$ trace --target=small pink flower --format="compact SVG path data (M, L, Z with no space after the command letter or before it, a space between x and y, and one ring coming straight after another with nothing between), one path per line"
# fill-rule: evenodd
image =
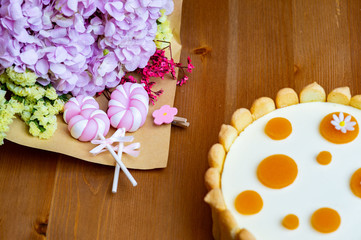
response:
M192 71L193 68L194 70L194 67L191 63L191 59L188 55L187 60L188 63L187 70L190 74Z
M166 123L168 124L172 122L174 118L174 117L177 113L177 108L170 107L169 105L164 105L159 109L154 111L152 115L154 118L154 122L156 125L160 125L164 123Z

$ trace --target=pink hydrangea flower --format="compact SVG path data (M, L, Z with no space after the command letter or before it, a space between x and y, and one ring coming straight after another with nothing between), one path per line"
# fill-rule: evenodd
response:
M177 108L171 107L168 105L164 105L159 109L154 111L152 115L154 118L154 122L156 125L160 125L164 123L166 123L168 124L172 122L174 118L174 117L177 113Z
M5 68L13 66L16 72L23 72L27 69L34 71L38 76L38 82L45 85L51 82L59 93L66 93L70 92L74 95L81 94L93 95L97 92L116 86L121 80L126 71L133 71L137 68L144 68L156 49L154 41L157 30L157 20L161 15L160 9L166 9L166 16L174 10L173 0L47 0L0 0L0 72Z

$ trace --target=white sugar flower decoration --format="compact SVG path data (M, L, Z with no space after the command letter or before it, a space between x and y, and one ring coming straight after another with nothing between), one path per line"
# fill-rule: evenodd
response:
M342 133L346 133L348 131L353 131L354 129L354 127L352 126L356 125L356 122L351 121L351 115L349 115L345 118L344 119L344 115L341 111L338 117L336 114L333 114L333 119L335 119L331 121L331 124L334 125L337 130L341 130Z

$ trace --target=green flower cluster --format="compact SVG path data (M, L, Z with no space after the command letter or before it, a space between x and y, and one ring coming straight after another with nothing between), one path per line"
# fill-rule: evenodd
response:
M58 96L55 89L49 85L45 87L38 84L33 80L36 79L36 74L28 70L23 73L19 73L15 72L13 68L7 68L5 72L0 76L0 82L6 85L7 89L16 95L21 97L25 97L31 100L38 100L45 97L51 100L55 100Z
M10 131L9 130L9 125L14 121L11 119L15 118L15 113L20 113L23 109L23 105L15 99L11 99L7 102L5 98L6 91L4 90L0 90L0 145L4 144L3 143L3 140L6 136L6 132Z
M7 68L5 72L0 75L0 88L5 89L0 91L0 146L3 142L2 139L6 136L5 133L9 130L9 126L16 113L29 127L29 133L34 136L44 139L50 138L54 133L57 127L57 120L56 115L63 111L65 100L64 98L58 96L55 89L51 85L43 86L36 83L36 74L27 70L25 73L16 73L13 68ZM5 96L6 90L8 90L11 94L10 100L6 101Z
M23 73L17 73L14 69L13 67L10 67L6 69L6 73L9 78L16 84L22 86L31 86L35 84L37 79L37 75L33 72L29 70L27 70Z
M38 137L42 139L47 139L51 137L54 133L57 128L57 120L56 115L62 111L64 106L64 101L58 98L54 100L49 100L46 96L37 101L28 99L23 99L23 107L24 105L23 111L19 114L21 118L29 127L29 133L34 136Z
M169 44L169 43L173 37L172 31L170 26L170 22L168 20L166 15L165 14L165 10L163 9L164 10L160 10L161 14L162 14L160 18L157 19L157 31L156 36L154 41L155 41L156 46L158 49L162 49L170 45Z

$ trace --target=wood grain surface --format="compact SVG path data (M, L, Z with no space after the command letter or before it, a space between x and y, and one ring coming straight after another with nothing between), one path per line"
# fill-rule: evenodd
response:
M183 0L181 36L183 46L181 60L185 64L187 56L191 57L196 68L190 76L189 83L177 89L175 101L179 116L187 117L192 125L187 129L173 128L172 133L168 168L149 171L131 171L138 183L134 189L122 173L117 194L110 193L114 168L85 162L67 156L20 146L7 141L0 148L0 239L20 240L25 239L126 239L197 240L212 239L210 208L202 201L206 191L202 177L207 168L207 152L211 145L216 142L221 124L230 122L233 111L240 107L249 107L256 98L263 96L274 97L281 87L292 87L299 92L306 84L316 81L328 92L334 88L347 85L351 87L353 95L361 93L361 1L325 0L294 0L290 1L272 0Z

